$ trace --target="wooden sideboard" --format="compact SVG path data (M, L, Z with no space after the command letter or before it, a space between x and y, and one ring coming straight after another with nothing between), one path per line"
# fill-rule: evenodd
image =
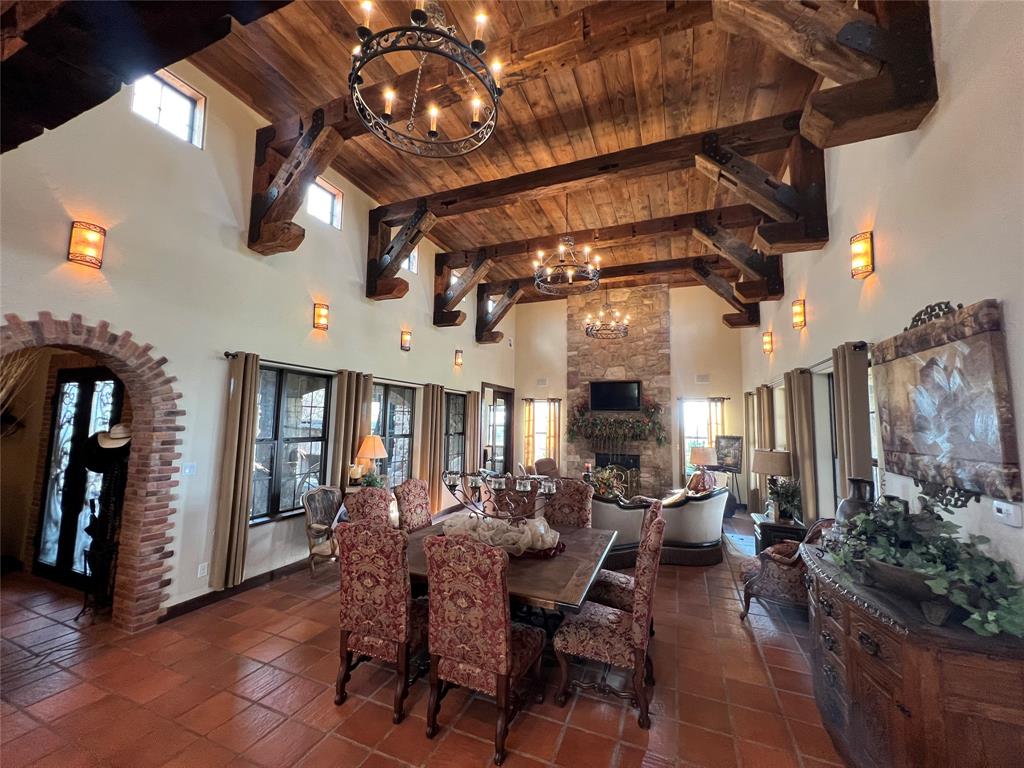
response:
M916 604L858 584L828 558L819 546L801 545L801 555L808 569L804 584L808 587L814 692L824 725L846 761L856 768L939 768L947 765L966 768L1010 768L1024 765L1024 641L1012 637L984 638L957 624L941 627L928 625Z

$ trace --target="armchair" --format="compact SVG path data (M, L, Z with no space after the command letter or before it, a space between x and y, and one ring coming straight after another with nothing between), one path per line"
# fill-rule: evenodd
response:
M743 608L740 614L741 621L746 617L753 597L775 602L799 605L807 605L807 591L802 578L807 570L798 552L801 541L782 541L763 550L755 557L746 558L740 562L740 575L744 583L743 596ZM822 519L809 528L803 539L803 543L812 543L836 522L831 519Z
M315 575L315 566L318 561L326 560L331 561L336 560L338 555L337 545L333 536L332 524L342 503L343 492L340 488L332 486L320 486L305 493L301 499L306 519L306 532L309 549L309 564L311 575Z

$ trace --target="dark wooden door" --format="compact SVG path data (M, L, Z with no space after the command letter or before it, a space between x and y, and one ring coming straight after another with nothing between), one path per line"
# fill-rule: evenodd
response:
M123 385L107 368L64 369L59 372L52 406L52 417L43 494L36 543L36 557L32 568L37 574L79 587L84 586L86 571L84 552L92 541L85 530L90 518L90 501L99 498L103 476L85 467L85 455L89 435L109 429L120 417L123 400Z

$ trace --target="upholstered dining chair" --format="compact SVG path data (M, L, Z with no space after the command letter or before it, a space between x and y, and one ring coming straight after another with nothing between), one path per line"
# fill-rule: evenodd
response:
M568 479L560 479L557 483L557 488L554 494L547 500L542 509L543 515L548 523L556 527L560 526L582 528L591 528L592 508L592 501L594 493L594 487L582 480Z
M543 700L543 683L540 677L545 633L541 629L511 622L507 583L508 553L464 535L430 537L425 540L429 594L429 650L431 662L426 734L430 739L437 734L437 719L442 698L451 685L463 686L496 698L497 709L494 762L499 766L505 759L505 742L509 724L523 702L517 684L532 670L538 703Z
M631 611L635 595L635 577L621 572L607 569L601 569L598 574L587 596L587 600L623 611ZM641 525L640 539L641 543L646 539L652 522L661 516L662 505L660 500L644 498L643 501L649 504ZM641 497L634 497L631 502Z
M337 549L332 530L332 524L342 503L343 493L340 488L331 486L320 486L302 494L302 504L306 519L306 532L309 549L309 564L311 575L315 575L316 562L325 560L332 561L337 558Z
M359 522L368 521L376 524L390 527L390 492L383 488L367 487L349 495L344 499L349 522Z
M560 478L559 468L557 462L551 458L541 458L536 461L534 467L534 473L538 475L542 475L553 478Z
M397 501L399 527L409 533L431 525L432 521L428 483L422 479L410 478L393 490Z
M743 595L743 607L739 618L744 620L749 612L751 599L755 597L772 602L804 606L808 603L807 589L803 582L806 567L798 551L801 542L786 540L765 548L755 557L744 558L739 565L741 578L744 584ZM820 537L824 531L834 524L834 519L821 519L809 528L802 541L812 543Z
M339 620L340 634L339 669L336 681L335 705L343 704L347 697L346 686L354 669L367 657L395 665L397 673L393 706L393 723L403 720L405 700L408 692L410 661L426 649L428 610L427 598L412 599L407 557L408 536L405 532L390 528L384 529L372 522L356 522L338 527L336 535L340 565L340 605Z
M634 596L631 613L589 601L585 602L580 612L567 618L554 635L554 647L560 668L560 683L555 702L563 707L568 697L569 681L569 656L581 657L613 666L632 670L632 691L612 690L615 695L632 700L639 709L638 725L644 729L650 728L649 701L646 686L654 684L653 665L648 653L656 580L665 526L664 518L656 518L650 525L646 538L641 541L637 557ZM597 688L605 683L581 683L577 681L573 684L580 689Z

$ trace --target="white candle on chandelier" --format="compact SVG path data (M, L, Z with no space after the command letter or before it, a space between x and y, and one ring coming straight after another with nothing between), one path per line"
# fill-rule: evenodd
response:
M480 114L482 103L481 99L477 96L474 96L471 103L472 105L472 123L479 123L480 119Z
M431 104L429 108L430 124L430 131L437 133L437 120L439 113L439 109L435 104Z
M595 268L599 266L600 259L600 256L594 256L593 260Z
M583 250L584 260L586 264L590 264L590 256L591 250L590 246L584 246Z
M361 45L355 45L352 51L352 56L353 58L358 57L361 53Z
M392 114L395 97L396 95L395 91L389 88L384 91L384 103L385 101L384 112L387 114Z
M495 86L500 87L500 82L502 70L502 66L501 62L495 59L491 64L491 70L495 85Z
M568 281L571 285L572 284L575 272L575 270L571 267L566 270L567 271Z
M559 259L560 261L564 261L565 255L565 251L566 249L564 243L560 243L558 247Z
M370 26L371 16L373 9L373 4L368 0L362 0L360 6L364 14L364 26L368 29Z
M487 19L487 15L482 12L476 14L475 19L475 39L479 40L483 40L483 32Z

